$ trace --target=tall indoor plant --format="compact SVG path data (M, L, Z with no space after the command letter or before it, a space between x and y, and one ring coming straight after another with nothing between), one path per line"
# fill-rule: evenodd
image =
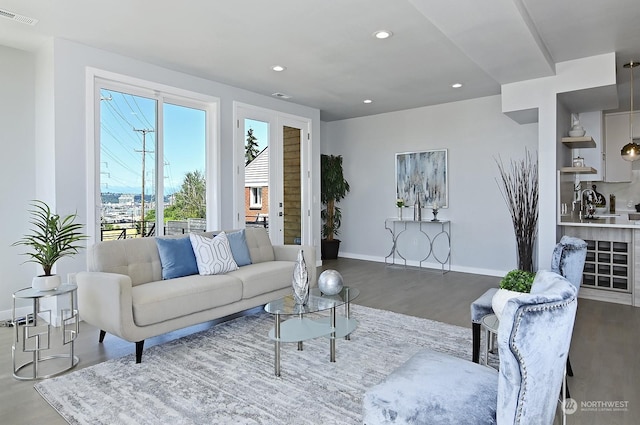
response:
M49 290L57 288L61 282L60 276L54 275L51 272L55 262L66 256L70 256L78 252L82 245L76 243L88 237L79 231L83 225L74 222L78 214L71 214L64 217L52 212L49 206L44 201L36 200L32 203L33 208L30 212L32 228L31 232L11 246L23 245L31 248L24 254L31 258L26 261L40 264L45 274L33 278L32 285L34 289L43 290Z
M321 154L321 201L325 207L321 212L321 217L323 221L322 232L323 239L321 245L322 259L335 259L338 255L340 240L334 238L334 236L338 236L341 223L341 210L335 204L343 199L350 190L349 184L345 179L343 175L342 156L338 155L329 155Z
M534 272L534 263L533 259L535 240L537 235L539 190L538 183L538 167L537 154L534 158L529 151L525 149L525 158L521 160L511 160L509 169L505 167L501 160L496 160L501 178L499 182L500 189L509 210L512 219L518 252L518 269L530 272Z

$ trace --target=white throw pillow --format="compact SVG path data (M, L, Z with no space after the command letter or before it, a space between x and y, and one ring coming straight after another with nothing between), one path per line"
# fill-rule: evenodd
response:
M196 259L199 275L211 275L227 273L227 272L237 270L238 266L233 257L227 237L224 232L221 232L212 239L191 232L190 239Z

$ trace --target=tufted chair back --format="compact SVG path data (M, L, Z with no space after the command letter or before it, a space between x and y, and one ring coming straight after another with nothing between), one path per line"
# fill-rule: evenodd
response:
M504 308L498 334L498 342L500 362L497 403L497 424L552 424L561 387L573 329L577 304L577 287L555 272L538 271L530 294L511 299Z
M553 251L551 263L551 270L567 278L578 290L582 282L583 271L586 257L587 247L586 242L579 238L568 236L563 236Z

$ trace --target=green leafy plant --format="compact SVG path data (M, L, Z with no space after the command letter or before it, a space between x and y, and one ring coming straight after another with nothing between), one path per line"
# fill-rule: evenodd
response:
M535 273L518 269L516 269L507 273L500 283L500 288L504 289L518 292L529 293L533 282L535 277Z
M341 211L335 204L344 198L350 190L349 184L344 178L342 164L342 156L326 155L324 153L321 157L321 202L326 206L321 212L321 217L323 221L322 236L328 240L333 240L339 233L339 228L341 224Z
M51 270L56 261L64 257L74 255L82 246L78 242L88 237L79 231L83 225L74 222L78 214L71 214L64 217L53 213L48 205L44 201L36 200L31 205L35 208L30 210L32 227L31 232L18 241L12 244L12 246L24 245L32 249L24 254L31 258L25 262L33 262L41 265L45 276L51 276Z

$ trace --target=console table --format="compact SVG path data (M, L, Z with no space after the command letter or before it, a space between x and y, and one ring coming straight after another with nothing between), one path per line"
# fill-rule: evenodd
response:
M385 228L391 233L392 239L392 246L390 252L385 258L385 264L396 265L396 256L403 261L404 266L407 266L407 260L398 249L398 241L405 232L420 232L426 239L422 253L424 256L419 261L420 268L424 262L431 257L441 265L441 269L443 274L451 271L451 223L449 220L427 221L405 220L397 218L387 218L385 221ZM434 246L437 242L440 246L444 246L444 252L436 253Z
M13 376L19 380L31 380L47 378L60 374L73 368L78 364L79 360L74 351L74 343L79 330L79 321L78 310L74 308L77 288L76 284L64 284L54 290L46 291L39 291L32 288L26 288L13 293L12 324L14 331L12 350ZM61 344L54 344L51 327L51 310L40 310L40 299L51 297L68 296L70 300L70 309L61 309ZM27 315L23 324L16 317L16 299L30 300L32 304L32 312ZM19 365L19 358L25 355L31 359ZM43 362L51 363L51 367L43 371ZM40 319L42 315L48 316L48 321ZM65 345L68 352L62 352Z

